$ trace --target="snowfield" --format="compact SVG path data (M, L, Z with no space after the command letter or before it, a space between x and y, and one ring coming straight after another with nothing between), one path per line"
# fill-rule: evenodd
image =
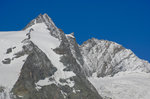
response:
M117 74L113 77L109 77L109 76L101 78L96 77L95 74L91 75L93 76L88 78L89 80L95 87L101 96L106 98L107 99L111 98L114 99L150 99L150 75L149 73L139 72L134 71L134 72L127 71L125 72L121 72Z
M11 91L11 90L18 79L19 75L20 75L21 69L24 63L25 58L26 60L27 55L21 56L23 57L13 59L14 57L14 54L20 51L22 51L23 42L22 44L21 41L26 38L26 32L22 31L13 31L11 32L0 32L0 86L4 87L4 93L0 93L0 99L4 99L4 95L5 97L6 95L7 99L11 98L9 96L9 91ZM7 58L8 58L12 59L10 64L3 64L2 61ZM6 53L8 48L12 48L12 52L11 52L7 54Z
M23 43L22 45L21 41L25 38L25 32L23 31L17 31L19 32L15 31L17 32L0 32L0 48L1 46L0 51L0 85L2 85L4 87L12 88L15 83L17 80L19 76L19 74L24 62L22 61L25 60L27 56L26 55L22 57L21 57L18 59L19 58L15 58L14 60L12 60L10 64L3 64L2 61L3 60L6 58L8 58L12 59L14 56L14 54L22 50ZM12 48L15 47L12 51L11 53L7 54L6 53L6 52L8 48Z

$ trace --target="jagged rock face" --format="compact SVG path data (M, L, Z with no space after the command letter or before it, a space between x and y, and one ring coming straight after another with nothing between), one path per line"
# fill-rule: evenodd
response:
M77 60L80 65L83 66L84 62L83 58L81 54L80 50L75 38L73 33L66 35L69 42L71 51L73 55Z
M76 41L76 38L74 37L74 33L70 33L72 34L67 34L66 36L69 42L70 48L71 51L73 56L76 60L78 64L79 64L82 69L81 70L85 75L89 75L90 71L88 70L87 66L84 66L84 62L83 57L81 53L80 48Z
M12 91L15 95L20 96L31 97L27 94L34 94L32 93L36 90L35 87L36 86L35 83L41 79L44 79L45 77L52 76L57 69L55 68L45 54L36 46L33 43L29 46L33 47L32 50L26 60L22 68L19 79L18 80L14 86L14 89L13 87Z
M28 30L33 29L34 31L34 25L40 23L44 23L46 26L45 30L47 30L48 29L51 35L61 40L61 37L63 36L60 36L64 34L60 34L63 32L59 30L55 25L51 18L46 14L42 15L41 13L37 18L34 19L28 24L27 25L23 30Z
M103 77L107 75L111 75L112 76L117 73L121 71L131 71L138 70L148 72L150 72L150 64L147 62L138 58L131 50L126 49L120 45L114 42L103 40L98 40L94 38L92 38L85 42L80 46L81 52L84 57L84 60L86 65L92 73L96 73L98 77Z

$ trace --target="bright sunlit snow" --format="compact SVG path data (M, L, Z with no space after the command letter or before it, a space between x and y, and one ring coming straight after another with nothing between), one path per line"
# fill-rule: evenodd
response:
M12 55L22 50L22 45L24 45L20 42L25 38L25 32L21 31L19 32L0 32L0 47L1 45L0 52L0 59L11 58L11 60L14 56ZM22 61L26 59L26 56L22 56L24 57L20 57L19 59L15 58L16 59L12 60L10 64L3 64L1 59L0 61L0 85L4 86L5 87L12 88L15 83L17 80L19 76L19 74L24 62ZM15 47L12 51L11 53L7 54L6 53L6 52L8 48L13 48L11 47Z
M13 31L11 32L0 32L0 48L1 46L0 51L0 86L4 87L4 92L0 94L0 99L4 99L4 96L8 98L7 99L11 98L9 96L10 93L8 92L11 91L11 90L18 79L19 75L20 75L21 69L24 63L25 58L26 60L27 55L22 56L22 57L13 59L14 55L16 53L20 51L22 51L23 42L22 44L21 41L26 38L26 32L22 31ZM14 60L11 60L10 64L3 64L2 61L7 58L9 58ZM12 52L10 53L6 54L6 52L8 48L12 48Z
M128 72L121 72L117 74L113 77L105 77L101 78L95 77L97 76L93 74L93 76L89 78L89 80L95 87L101 96L102 95L104 97L111 97L113 99L149 99L150 95L150 75L149 73L139 72L130 72L126 71Z

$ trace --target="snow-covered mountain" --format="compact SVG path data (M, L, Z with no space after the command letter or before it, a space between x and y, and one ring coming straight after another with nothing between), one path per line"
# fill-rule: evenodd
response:
M69 40L69 36L65 35L63 31L57 28L50 18L47 14L42 15L40 14L37 18L31 21L22 31L4 32L0 32L0 43L1 47L0 52L0 91L0 99L90 99L92 98L97 99L101 99L101 97L93 86L88 80L82 71L81 65L74 55L71 48L71 44Z
M126 49L121 45L117 44L117 43L105 40L100 40L93 38L85 42L80 46L81 51L84 61L84 65L82 65L87 67L90 75L88 77L89 81L93 84L99 93L103 98L110 99L110 98L115 99L149 99L150 95L150 91L149 93L150 87L150 64L146 61L139 59L131 50L127 49Z
M146 61L139 59L131 50L127 49L126 49L121 45L117 44L117 43L105 40L100 40L93 38L85 42L80 46L81 52L84 58L84 60L86 64L85 67L86 65L89 69L91 73L96 73L98 77L103 77L109 75L113 76L115 74L122 71L137 71L146 72L146 73L150 72L150 64Z
M41 14L36 18L34 19L21 31L0 32L0 95L0 99L93 99L100 99L104 98L121 99L119 98L128 99L147 99L150 94L148 91L150 88L149 84L150 82L149 77L150 79L150 64L146 61L140 59L130 50L126 49L122 46L114 42L103 40L98 40L94 38L90 39L82 44L83 45L78 45L74 36L74 33L69 34L65 34L61 29L57 28L50 17L46 14ZM137 89L141 89L138 92Z

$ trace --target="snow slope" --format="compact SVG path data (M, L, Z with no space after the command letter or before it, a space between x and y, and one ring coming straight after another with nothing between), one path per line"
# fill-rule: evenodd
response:
M12 88L14 84L18 78L20 72L20 68L21 69L24 62L22 61L25 60L27 56L24 56L18 59L16 58L13 60L12 60L10 64L3 64L2 61L3 60L6 58L11 58L11 60L14 56L14 54L22 50L23 43L20 42L24 39L25 39L25 32L23 31L20 31L16 32L0 32L0 59L1 59L0 62L0 73L1 73L0 77L1 81L0 80L0 85L4 85L2 86ZM12 48L13 47L17 47L13 49L11 53L7 54L6 53L6 52L8 48Z
M13 31L11 32L0 32L0 48L1 46L0 51L0 86L4 87L6 96L10 96L8 95L7 95L9 91L13 88L13 86L18 79L21 69L24 63L25 58L26 60L27 55L25 55L19 58L13 58L15 57L15 53L20 52L18 51L22 51L23 42L22 44L21 42L22 40L26 38L25 33L24 31ZM7 58L13 59L10 64L3 64L2 60L6 59ZM7 54L6 53L8 48L12 48L12 52ZM3 92L1 95L0 93L0 99L4 99L2 98L1 97L3 97ZM8 99L10 98L8 97L7 97Z
M131 72L125 71L127 72L120 72L112 77L106 76L108 77L101 77L99 78L94 75L94 73L92 77L89 77L89 81L93 84L100 94L107 99L107 98L118 99L149 99L150 95L150 75L149 73L141 72Z

